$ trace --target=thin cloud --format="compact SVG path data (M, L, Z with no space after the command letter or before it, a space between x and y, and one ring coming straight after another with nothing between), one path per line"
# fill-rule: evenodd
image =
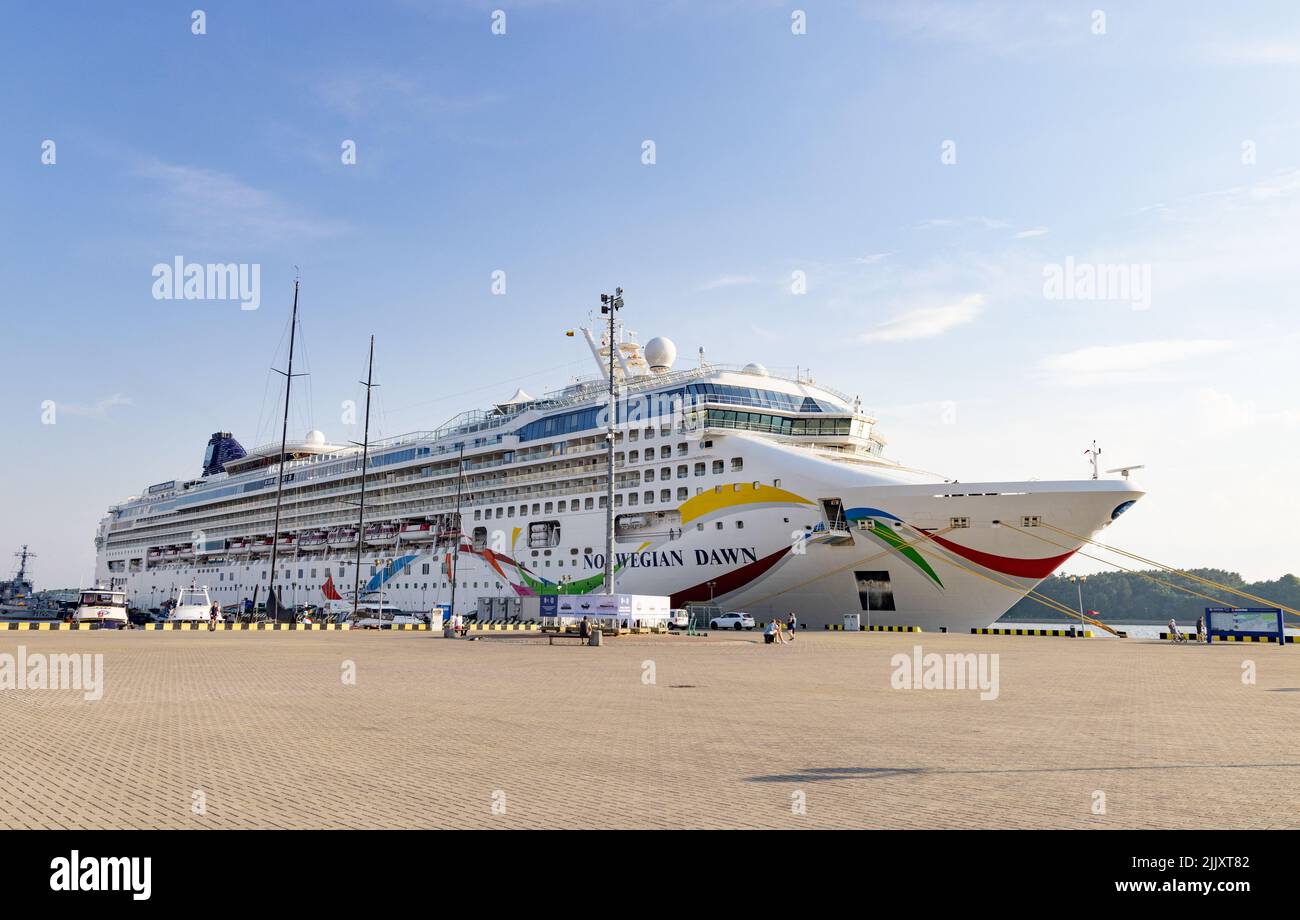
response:
M1228 351L1237 346L1234 341L1221 339L1191 339L1187 340L1158 340L1087 347L1041 359L1038 369L1057 383L1080 386L1148 380L1171 365Z
M79 417L102 419L106 418L112 410L119 407L132 405L132 400L128 397L119 393L114 394L104 397L89 405L80 403L56 403L55 409L57 414Z
M1042 227L1037 227L1020 231L1014 234L1014 238L1019 239L1025 239L1043 236L1049 233L1048 228Z
M1300 64L1300 38L1287 38L1283 37L1225 41L1208 44L1203 50L1203 58L1211 63L1232 66L1292 66Z
M905 341L936 337L955 327L973 322L982 311L985 301L983 294L974 294L948 305L910 310L882 324L876 331L858 336L861 343Z
M723 288L757 283L757 278L751 276L731 275L724 275L700 286L697 290L704 291L708 291Z
M439 114L474 110L499 101L501 97L497 93L481 92L460 96L432 91L421 81L394 71L371 69L332 74L316 84L316 95L326 106L347 117L354 118L387 112L397 107L414 114Z
M924 219L913 225L913 229L918 230L956 228L971 226L979 227L987 230L1008 229L1010 225L1006 221L982 216L955 218L948 217Z
M200 233L243 233L261 241L279 241L289 237L322 238L336 236L346 230L346 225L338 220L317 218L303 214L273 193L253 187L230 175L202 168L168 163L154 158L137 165L136 173L158 185L160 206L176 225L193 228Z
M871 253L854 259L854 264L871 265L878 264L893 254L892 252L887 252Z

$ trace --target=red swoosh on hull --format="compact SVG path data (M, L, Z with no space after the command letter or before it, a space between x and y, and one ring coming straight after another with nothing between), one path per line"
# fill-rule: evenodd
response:
M714 596L719 597L743 587L766 572L780 560L790 549L786 547L768 556L733 570L713 580L715 584ZM671 594L670 607L678 608L689 602L701 603L708 597L709 584L707 581Z
M938 535L930 534L929 539L957 555L984 567L1003 574L1023 578L1041 579L1047 577L1074 554L1073 550L1058 556L1036 559L1027 559L1001 556L977 550L957 544Z

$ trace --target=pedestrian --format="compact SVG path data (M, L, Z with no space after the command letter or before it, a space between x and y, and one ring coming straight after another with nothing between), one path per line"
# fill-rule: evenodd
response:
M580 645L584 645L588 644L591 633L591 628L589 618L584 616L579 626L579 631Z
M1185 641L1185 638L1178 630L1175 618L1171 617L1168 624L1170 639L1176 642L1181 642Z
M772 644L775 642L777 630L777 622L775 618L768 623L764 631L764 638L765 644Z
M796 614L791 610L788 615L787 624L791 640L796 639L797 623L797 619Z
M210 631L215 630L217 620L219 611L219 606L217 602L212 602L210 610Z
M1198 618L1197 627L1197 632L1198 642L1203 644L1207 642L1208 637L1207 632L1206 618L1203 616Z

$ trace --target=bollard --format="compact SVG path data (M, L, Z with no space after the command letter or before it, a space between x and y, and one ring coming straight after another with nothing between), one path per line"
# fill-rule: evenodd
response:
M603 632L601 628L597 627L591 631L588 643L591 646L600 646L602 643L602 638Z

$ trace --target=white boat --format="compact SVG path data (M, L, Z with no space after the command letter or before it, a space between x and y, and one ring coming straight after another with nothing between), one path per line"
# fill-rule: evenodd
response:
M226 432L214 434L201 478L174 477L112 507L100 523L96 575L145 609L180 580L202 577L223 605L249 600L268 586L270 537L257 537L249 556L196 568L194 555L167 555L168 566L134 566L152 547L186 543L197 530L257 535L268 523L279 482L286 516L280 529L326 530L326 552L281 559L276 585L291 582L298 601L324 602L333 580L352 585L360 561L362 590L387 592L389 607L420 611L451 602L451 566L455 564L455 614L465 615L489 602L547 594L589 594L601 590L605 569L607 360L612 350L621 400L614 442L615 592L668 596L674 609L701 602L767 619L795 614L810 628L842 624L845 614L861 613L870 623L962 631L990 624L1135 504L1145 494L1135 480L1096 472L1093 478L967 482L913 467L886 455L886 439L859 399L812 379L806 371L781 373L759 365L697 362L675 367L676 347L665 338L640 344L583 330L598 372L537 399L521 391L503 402L462 413L439 427L372 442L363 474L359 446L328 443L322 433L246 451ZM366 523L360 560L355 544L363 475ZM428 540L423 520L444 537Z
M352 528L339 528L329 531L327 540L328 546L331 550L344 548L355 547L357 544L357 531L355 527Z
M322 550L326 548L328 543L328 534L325 530L307 532L301 535L298 540L298 546L300 550L305 552L309 551L313 552Z
M165 619L169 622L210 622L212 602L207 587L191 585L190 587L177 589ZM224 615L219 609L216 622L224 622Z
M429 522L409 522L402 525L400 531L400 535L402 543L419 543L432 542L438 538L437 528Z
M369 545L382 546L390 546L396 544L398 537L398 526L391 524L374 525L367 527L365 531L365 543Z
M78 605L73 614L73 622L98 624L106 628L120 628L128 624L128 607L126 593L120 590L96 588L80 591Z

